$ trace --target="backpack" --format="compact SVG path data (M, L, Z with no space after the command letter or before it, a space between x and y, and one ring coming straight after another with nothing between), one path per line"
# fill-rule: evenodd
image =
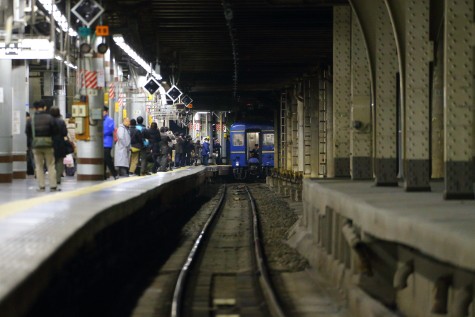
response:
M143 145L145 146L143 147L148 147L150 145L150 141L146 138L143 137L143 133L144 127L140 125L137 125L136 128L136 130L140 131L141 136Z
M143 142L143 138L142 134L141 129L137 128L137 126L136 125L135 129L131 129L131 144L133 147L142 148Z

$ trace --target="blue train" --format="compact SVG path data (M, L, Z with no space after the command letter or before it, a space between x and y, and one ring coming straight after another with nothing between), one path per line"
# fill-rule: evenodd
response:
M230 160L233 170L233 175L235 179L242 180L253 178L259 178L269 174L274 166L274 143L275 135L273 125L261 123L246 123L235 123L230 126L230 137L229 141L230 147Z

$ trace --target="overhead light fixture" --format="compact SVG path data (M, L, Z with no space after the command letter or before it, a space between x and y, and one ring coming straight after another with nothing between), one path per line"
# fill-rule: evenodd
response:
M128 44L126 44L124 39L122 35L113 35L113 39L116 44L128 55L145 70L152 75L155 79L160 80L162 79L162 76L154 71L149 64L144 61Z
M71 36L76 36L78 35L76 31L70 27L65 16L64 16L55 4L50 0L38 0L43 7L48 13L53 15L53 17L58 24L62 31L67 33Z

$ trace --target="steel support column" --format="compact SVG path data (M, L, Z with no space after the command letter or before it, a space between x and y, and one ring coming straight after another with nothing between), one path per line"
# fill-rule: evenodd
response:
M400 129L403 133L400 141L403 149L400 154L403 160L405 187L406 191L425 191L430 190L429 129L429 109L429 63L431 59L431 44L429 40L429 0L408 0L393 2L385 1L393 25L394 35L397 44L400 75L401 99L402 106L400 111L402 120Z
M353 12L352 24L351 53L351 126L350 151L351 155L350 166L351 178L355 180L360 179L369 179L373 178L372 162L372 138L371 107L371 95L370 66L361 28L356 17Z
M291 170L295 172L299 170L298 161L298 151L299 147L298 132L298 99L294 92L294 96L291 100L290 116L291 114L291 138L290 142L291 150Z
M350 6L335 6L333 10L334 19L333 20L333 73L334 85L333 96L334 104L333 109L334 149L335 177L350 177L350 146L349 137L350 133L351 91L351 10Z
M432 165L431 172L432 170L431 179L442 179L444 176L444 56L444 47L443 34L435 42L435 56L432 74L432 92L431 115L431 161Z
M445 37L444 41L445 47L445 105L444 109L445 143L445 184L444 199L474 199L474 164L473 160L474 152L473 130L474 122L474 102L473 79L474 75L473 64L473 25L474 5L473 1L461 0L445 0Z
M12 90L11 82L12 74L12 60L2 59L0 62L0 116L3 120L0 126L0 183L11 183L13 178L12 171L13 171L12 164L13 159L12 156Z
M309 151L311 168L310 177L315 178L319 177L319 163L320 159L319 154L319 106L318 102L319 98L319 83L318 76L314 76L309 79L309 91L310 91L308 103L309 104L310 120L310 146Z
M303 129L304 139L304 159L303 174L306 176L310 176L311 172L311 154L310 150L311 146L311 110L313 106L311 102L311 96L314 92L313 93L312 88L310 85L310 78L304 78L304 88L303 86L304 93L304 102L303 106L304 118L304 125Z
M27 144L26 145L27 140L25 132L26 118L26 111L29 111L28 107L29 103L28 99L29 93L29 70L27 60L12 60L12 73L11 80L13 99L12 125L13 143L12 147L13 167L13 179L25 179L27 171L27 158L26 154Z
M397 82L396 77L398 69L397 66L397 53L395 41L387 8L381 0L374 4L377 8L376 40L375 71L376 78L375 85L376 100L375 111L375 145L374 166L377 186L398 186L397 177L398 166L397 157L397 121L396 88Z
M292 115L293 96L293 92L289 90L287 101L286 120L286 133L287 137L286 148L286 165L284 166L285 170L292 170L293 148L294 139L292 122L293 120Z

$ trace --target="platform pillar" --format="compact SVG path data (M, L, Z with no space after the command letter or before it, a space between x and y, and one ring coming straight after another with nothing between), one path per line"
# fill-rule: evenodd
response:
M397 135L398 131L397 122L397 82L396 78L398 70L396 45L393 30L386 6L383 1L377 1L374 5L377 11L376 28L376 45L375 68L375 91L376 95L375 104L375 142L374 165L376 181L376 186L398 186L397 175L398 171L397 150Z
M371 90L370 67L368 56L362 31L357 19L354 15L352 18L351 61L351 111L350 150L350 171L352 180L373 179L372 158L372 136L373 126L371 120Z
M0 61L0 116L3 120L0 126L0 183L11 183L13 178L13 167L12 144L12 88L11 84L12 74L12 60L2 59Z
M29 111L29 69L27 61L23 60L12 60L12 72L11 81L13 98L12 129L13 139L12 148L13 172L13 179L25 179L27 170L27 158L26 154L27 146L27 138L25 133L26 117L26 111Z
M77 181L84 181L103 180L105 177L104 171L103 146L103 126L102 111L104 104L104 97L102 87L96 88L84 88L88 99L89 121L89 138L86 140L79 140L77 143ZM96 71L103 66L102 58L94 58L90 57L84 57L85 71Z
M474 158L475 154L474 137L474 89L473 79L474 75L473 64L474 29L473 24L474 5L473 1L463 1L445 0L445 7L444 39L445 51L445 100L444 104L445 152L445 184L444 199L474 199Z
M335 6L333 9L334 22L333 20L333 76L334 80L333 101L333 121L334 141L333 145L334 151L335 177L350 177L350 144L349 139L350 135L351 87L351 12L350 6Z

